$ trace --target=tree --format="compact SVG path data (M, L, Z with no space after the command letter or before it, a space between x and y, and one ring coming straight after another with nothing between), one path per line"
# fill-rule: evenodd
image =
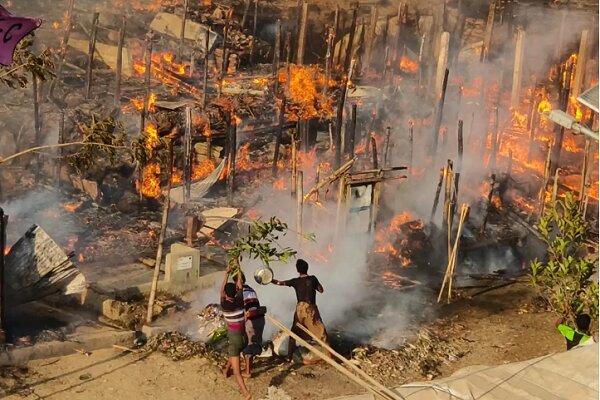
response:
M534 287L545 300L553 311L564 316L572 324L576 315L583 312L588 313L593 319L598 319L598 283L589 280L598 267L598 261L597 257L593 260L586 257L585 241L588 230L588 226L579 210L579 204L574 194L569 191L564 199L554 202L541 218L538 225L538 229L547 246L548 262L543 262L537 259L531 262L530 269L530 275Z

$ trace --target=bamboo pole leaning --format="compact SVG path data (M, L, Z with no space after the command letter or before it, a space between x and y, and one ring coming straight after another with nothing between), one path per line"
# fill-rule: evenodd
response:
M386 387L382 384L367 374L350 361L337 352L326 343L319 338L305 327L299 323L296 323L296 326L311 337L316 342L322 347L324 348L332 355L353 371L357 373L362 377L369 383L390 397L395 398L401 398L403 397L396 393L391 389Z
M379 390L355 375L342 366L338 364L329 357L283 325L283 324L267 313L266 318L278 328L280 329L323 360L348 378L368 391L378 398L381 398L387 400L400 400L403 398L398 395L392 397L391 395L384 393Z
M448 286L447 299L447 303L449 303L451 298L452 284L456 262L457 257L458 247L464 223L468 215L470 208L468 204L463 204L461 208L461 212L459 222L456 238L453 245L450 258L448 263L440 291L438 297L437 302L440 302L444 292L447 284Z

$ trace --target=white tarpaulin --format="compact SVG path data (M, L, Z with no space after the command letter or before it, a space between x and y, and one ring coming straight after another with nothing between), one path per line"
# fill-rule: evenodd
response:
M401 386L394 389L402 398L409 400L508 400L550 400L575 399L579 400L598 399L599 394L598 343L559 353L552 354L535 359L492 367L476 366L461 369L450 377L423 383L414 383ZM374 397L368 393L364 395L337 397L337 400L370 400Z

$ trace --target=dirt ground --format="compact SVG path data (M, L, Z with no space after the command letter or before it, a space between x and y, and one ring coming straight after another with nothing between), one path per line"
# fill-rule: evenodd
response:
M114 349L104 349L89 355L77 354L66 357L31 362L18 390L7 399L126 399L130 400L146 398L165 399L241 399L233 378L223 379L218 365L208 359L198 358L175 362L158 353L129 353ZM424 326L460 349L465 355L443 366L441 370L442 376L447 376L461 368L473 365L494 365L527 359L564 350L564 342L554 327L555 315L532 304L533 292L525 281L479 295L471 299L464 298L452 304L439 307L439 318ZM256 377L249 380L248 385L256 400L266 396L267 388L272 385L281 388L294 399L322 399L362 392L361 388L352 383L327 365L298 366L275 360L260 362L256 369ZM417 371L407 371L395 384L424 379ZM3 386L14 382L7 382L5 377Z

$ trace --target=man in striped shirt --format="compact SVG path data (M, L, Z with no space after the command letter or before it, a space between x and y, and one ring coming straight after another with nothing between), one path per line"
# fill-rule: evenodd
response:
M252 397L246 386L241 373L240 360L240 354L246 346L247 339L245 329L245 313L243 299L243 287L241 274L237 274L237 280L236 284L227 281L231 272L229 265L225 272L225 276L221 288L221 306L226 324L228 333L228 361L223 371L225 376L228 377L231 368L245 400L251 400Z
M252 360L254 356L259 356L262 352L262 337L265 325L265 321L266 307L261 306L257 294L253 288L246 284L245 276L242 272L243 294L243 298L246 322L245 323L245 328L248 340L248 345L243 351L246 363L245 371L242 375L248 379L251 375L251 370Z

